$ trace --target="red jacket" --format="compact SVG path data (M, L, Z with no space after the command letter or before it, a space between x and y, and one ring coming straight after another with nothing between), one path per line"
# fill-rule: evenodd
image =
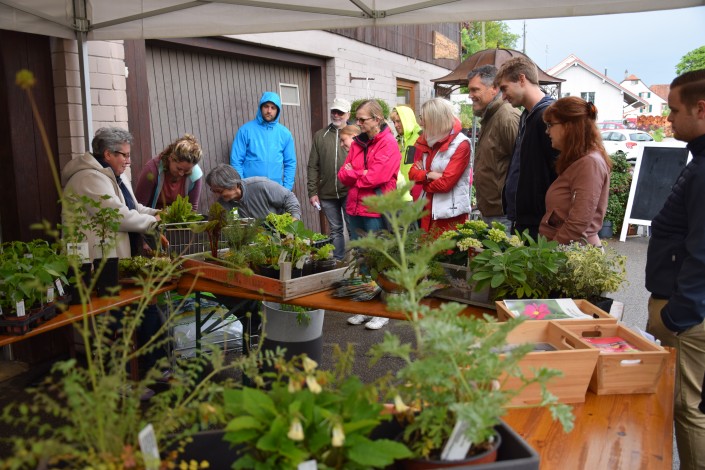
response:
M382 130L369 141L366 134L355 137L345 162L338 173L338 177L341 182L350 188L347 196L346 211L350 216L381 217L378 213L369 212L362 202L365 197L376 194L378 189L385 193L395 189L397 176L400 167L401 157L396 140L388 126L383 125ZM353 167L350 171L345 168L348 163Z
M448 193L456 186L470 163L470 149L469 142L464 142L459 145L451 157L440 178L433 181L426 181L426 173L431 170L433 159L439 152L447 150L462 128L461 122L456 119L452 130L449 135L445 137L431 147L427 143L426 138L422 133L415 145L416 149L414 164L409 171L409 179L422 183L428 201L426 208L429 213L425 218L430 219L433 200L434 193ZM424 171L416 168L416 163L422 161L424 154L427 154ZM472 173L470 169L468 185L472 185ZM425 225L430 226L430 220Z

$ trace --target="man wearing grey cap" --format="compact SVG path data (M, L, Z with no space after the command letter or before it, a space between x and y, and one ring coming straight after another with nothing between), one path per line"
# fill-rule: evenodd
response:
M340 144L339 131L346 126L350 113L351 103L344 99L336 98L330 109L331 123L326 127L318 131L314 135L308 163L307 180L308 195L311 205L324 212L330 226L330 236L335 247L334 256L337 260L342 260L345 255L345 239L343 230L345 226L350 227L345 207L348 188L338 180L337 175L347 156L347 152Z

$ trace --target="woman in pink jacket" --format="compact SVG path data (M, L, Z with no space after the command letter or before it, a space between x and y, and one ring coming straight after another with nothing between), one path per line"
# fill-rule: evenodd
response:
M603 146L601 137L596 124L597 111L594 104L577 97L566 97L558 100L547 108L543 116L552 147L560 151L556 164L557 179L551 184L545 196L546 212L540 223L539 233L550 240L555 240L562 244L578 242L601 246L601 242L597 234L601 227L606 210L608 198L611 166L611 161Z
M396 189L396 181L399 170L401 157L396 140L387 124L385 123L381 106L374 100L367 100L360 104L356 111L356 120L363 133L354 138L345 162L338 173L339 180L349 188L346 206L346 210L350 218L350 233L353 240L368 232L380 230L385 226L380 214L369 211L363 203L364 197L387 192Z

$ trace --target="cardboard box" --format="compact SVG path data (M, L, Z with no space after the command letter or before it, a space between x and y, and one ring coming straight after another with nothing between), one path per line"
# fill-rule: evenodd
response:
M669 352L623 325L612 324L574 325L563 323L562 327L572 332L580 338L585 337L620 337L638 349L638 352L620 352L612 353L600 352L595 370L590 382L590 390L599 395L618 394L652 393L656 391L657 384L665 366ZM592 344L585 342L591 348L600 349Z
M585 396L599 356L599 351L580 340L578 336L563 328L563 325L553 321L526 321L510 332L507 339L509 344L540 343L547 343L555 347L556 351L537 351L528 353L520 362L519 366L526 377L533 377L533 371L541 367L560 370L563 375L550 380L547 387L562 403L581 403L585 401ZM541 402L540 387L535 384L528 387L513 399L510 406L521 406ZM519 386L520 382L517 378L508 377L503 387L512 389Z
M332 287L332 285L346 277L347 266L329 271L291 279L283 280L275 279L255 274L249 276L218 264L195 257L184 257L183 269L203 278L220 282L224 284L275 296L284 301L326 290Z
M617 319L588 301L583 299L574 299L575 303L582 312L592 316L592 319L561 319L549 320L560 323L567 323L575 325L582 324L580 325L607 324L617 324ZM510 318L514 318L514 313L507 309L503 301L495 301L497 313L499 321L506 321ZM543 321L541 320L528 320L531 321Z

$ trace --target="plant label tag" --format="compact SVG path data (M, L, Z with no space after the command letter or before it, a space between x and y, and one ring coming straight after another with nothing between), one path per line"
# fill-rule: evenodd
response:
M161 462L158 449L155 433L151 423L145 426L139 433L138 438L143 457L146 470L159 470Z
M305 461L301 463L297 466L297 470L317 470L317 461L314 459L310 459L312 460Z
M465 421L461 420L457 421L451 434L442 452L441 457L442 460L460 460L465 458L472 444L465 436L465 432L468 426Z
M67 243L67 251L69 255L75 255L79 257L82 263L90 262L89 249L89 245L85 241L80 243Z
M16 303L16 311L17 317L23 317L26 315L25 310L25 305L24 300L20 300L20 301Z
M53 287L49 287L47 290L47 303L50 303L54 301L55 293L54 294L54 289Z
M309 260L310 256L309 255L305 255L301 257L300 257L295 266L297 269L301 269L303 268L305 263Z
M59 294L60 297L63 297L65 294L61 280L57 278L55 281L55 285Z

